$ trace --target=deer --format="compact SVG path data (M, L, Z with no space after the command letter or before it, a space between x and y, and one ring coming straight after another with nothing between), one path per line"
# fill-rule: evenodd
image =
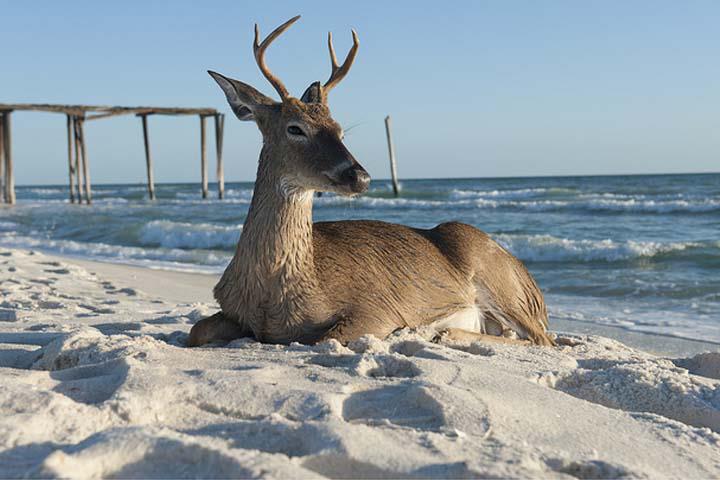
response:
M383 339L399 329L430 326L436 334L434 340L499 342L532 345L554 345L548 331L547 311L542 293L523 263L482 231L470 225L457 222L442 223L429 230L379 221L353 220L312 223L312 206L315 192L329 192L344 196L356 196L369 190L370 176L343 143L343 128L331 117L327 94L345 78L355 60L359 45L357 33L352 29L353 44L342 65L337 62L331 33L327 36L332 71L326 83L312 82L299 99L291 96L281 80L270 71L264 58L269 45L301 17L296 16L278 27L261 42L259 29L256 23L253 51L258 68L280 97L279 103L247 84L213 71L207 71L223 91L232 110L240 121L255 121L263 139L252 200L234 255L213 291L221 311L194 324L186 341L190 347L248 337L267 343L288 344L292 342L311 344L334 339L344 345L368 334Z

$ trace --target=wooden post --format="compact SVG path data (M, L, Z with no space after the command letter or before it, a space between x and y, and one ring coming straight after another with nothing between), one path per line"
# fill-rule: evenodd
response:
M205 199L208 197L208 184L207 169L206 146L206 119L204 115L200 115L200 122L201 144L201 172L202 194L202 198Z
M216 142L216 172L218 187L218 199L224 199L224 172L222 155L224 130L224 114L214 114Z
M6 201L5 196L5 168L4 145L4 130L3 126L4 122L4 113L0 111L0 203L4 203Z
M142 122L145 152L146 159L147 177L149 197L151 201L156 199L154 181L153 168L151 154L150 149L148 129L147 119L147 115L140 115Z
M5 182L5 199L7 203L14 204L16 199L15 195L14 180L13 164L11 142L11 111L6 111L3 116L3 144L4 150L5 170L4 174Z
M75 203L74 184L75 171L73 163L73 145L72 118L70 115L66 115L67 119L67 131L68 147L69 189L69 194L70 202Z
M77 202L81 205L83 197L82 195L83 187L83 177L81 167L81 153L79 129L78 126L79 120L77 116L72 116L73 132L73 140L75 154L74 158L75 162L76 186L77 190L76 192Z
M391 121L390 116L386 116L385 121L386 132L388 147L390 163L391 174L392 180L392 184L395 197L399 196L399 188L397 178L397 171L394 147L391 134Z
M91 185L89 169L89 160L87 156L85 139L84 132L84 118L80 117L78 120L78 124L80 137L80 141L82 156L82 165L83 171L85 192L85 196L86 204L91 204L92 200Z

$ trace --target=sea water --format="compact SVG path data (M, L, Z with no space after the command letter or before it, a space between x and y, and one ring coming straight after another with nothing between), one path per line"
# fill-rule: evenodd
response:
M368 194L352 199L327 194L315 200L314 220L374 219L426 228L454 219L480 227L527 264L545 294L551 318L563 319L720 343L720 174L684 175L403 180L400 198L394 198L388 181L374 181ZM157 184L158 201L150 202L144 185L93 185L93 206L69 205L67 186L17 187L17 206L0 209L0 246L26 248L92 259L144 265L149 267L221 273L231 257L251 201L252 183L228 183L225 200L201 199L198 184Z

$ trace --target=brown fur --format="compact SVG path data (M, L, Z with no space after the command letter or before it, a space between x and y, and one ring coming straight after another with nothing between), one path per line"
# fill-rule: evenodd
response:
M342 143L342 129L332 118L326 104L327 94L317 82L311 85L300 100L287 96L283 85L264 67L265 76L271 76L284 101L277 103L246 84L212 72L239 119L256 121L264 139L252 201L234 257L213 292L223 311L193 326L188 344L195 345L252 334L260 341L282 343L297 341L308 343L333 338L345 343L369 333L383 338L398 328L421 326L476 307L485 320L485 326L499 336L513 329L520 338L545 346L553 343L547 332L547 314L542 294L523 264L481 231L469 225L450 221L427 231L373 220L312 223L312 200L316 189L349 196L368 187L357 178L368 176ZM333 65L332 87L348 72L348 60L340 67ZM348 58L352 64L358 41L355 35L355 45ZM301 135L291 133L291 128L301 129Z

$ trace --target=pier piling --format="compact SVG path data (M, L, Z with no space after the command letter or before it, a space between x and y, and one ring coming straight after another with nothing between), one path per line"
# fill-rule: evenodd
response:
M216 173L218 188L218 199L224 199L224 190L225 186L222 153L223 148L224 124L225 114L215 114L214 117L215 126L216 154Z
M73 121L74 153L76 184L76 195L78 204L83 204L83 177L81 153L80 141L80 137L78 129L78 117L73 115Z
M4 139L3 123L4 117L4 113L0 112L0 203L5 203L5 174Z
M204 115L200 115L200 135L201 157L201 174L202 194L202 198L207 200L208 194L208 173L207 166L206 143L206 118Z
M70 203L75 203L74 181L75 175L75 170L73 158L73 121L71 115L66 115L67 125L68 157L68 165L69 187L69 197Z
M150 200L156 200L153 167L150 149L148 127L147 118L147 114L142 114L140 115L142 122L145 154L146 158L146 165L147 175L148 191Z
M397 177L397 170L394 147L391 132L391 120L390 116L386 116L385 121L386 132L388 147L392 184L394 195L396 198L399 194L399 187Z
M82 155L82 163L85 192L85 200L88 205L92 203L92 197L89 164L89 160L87 154L84 130L84 117L78 118L78 123L80 138L80 144Z
M2 140L4 156L3 195L5 202L12 205L16 200L14 184L14 180L13 163L11 141L11 111L5 111L2 115L2 132L3 142Z

